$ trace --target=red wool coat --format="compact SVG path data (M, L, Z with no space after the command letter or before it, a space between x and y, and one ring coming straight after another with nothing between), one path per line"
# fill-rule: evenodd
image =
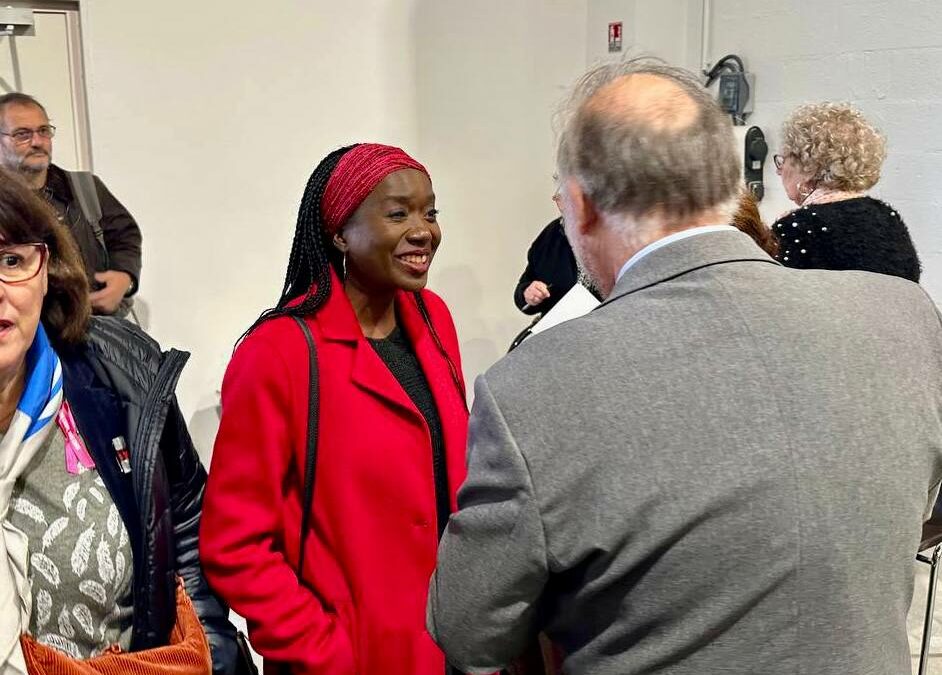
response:
M294 672L309 675L443 675L444 658L425 630L426 595L437 552L436 508L431 441L427 423L364 336L336 277L330 299L309 322L316 341L320 374L319 439L312 530L307 538L302 586L296 578L308 401L308 354L303 334L291 318L280 318L264 323L239 345L224 377L221 416L203 508L200 551L206 578L233 610L247 619L251 643L270 662L290 662ZM441 417L452 506L465 474L465 447L468 415L465 401L411 294L401 292L396 299L398 314L427 379ZM421 292L441 343L460 373L458 343L451 317L443 301L431 292Z

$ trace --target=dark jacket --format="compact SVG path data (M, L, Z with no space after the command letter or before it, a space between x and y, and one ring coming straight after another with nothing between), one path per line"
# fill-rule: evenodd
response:
M527 314L546 313L574 286L578 279L578 274L576 260L569 242L565 235L561 220L558 218L547 225L532 243L527 256L528 262L515 290L514 301L519 310ZM549 285L550 297L538 305L532 306L527 305L523 293L531 283L538 280Z
M127 527L134 555L134 609L131 647L134 651L166 645L175 619L175 577L181 576L211 645L214 674L235 673L237 657L236 631L228 621L228 609L209 591L198 560L198 533L206 474L192 443L173 392L188 354L175 349L164 353L153 339L126 321L110 317L94 317L85 346L59 350L63 369L65 394L97 468ZM122 471L111 440L123 436L130 451L130 474Z
M137 291L141 270L141 259L142 235L137 223L125 207L119 202L98 177L93 178L102 214L100 222L104 246L96 238L93 226L87 221L69 183L66 171L55 165L51 165L47 176L46 195L55 208L61 219L69 228L81 252L91 288L95 288L94 273L110 270L125 272L133 278L131 296Z

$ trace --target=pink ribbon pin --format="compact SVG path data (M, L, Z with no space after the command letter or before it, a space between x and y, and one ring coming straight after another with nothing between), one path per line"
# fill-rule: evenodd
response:
M67 401L63 401L56 418L57 423L65 438L65 448L66 468L70 474L79 474L86 470L95 469L95 463L90 455L84 442L78 430L70 407Z

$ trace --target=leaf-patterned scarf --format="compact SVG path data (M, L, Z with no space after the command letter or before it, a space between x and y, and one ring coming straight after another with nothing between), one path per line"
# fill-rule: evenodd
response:
M27 671L19 640L20 636L29 626L32 601L28 580L28 542L24 533L9 523L7 518L13 490L18 478L26 469L54 426L51 424L59 410L63 397L61 364L41 323L26 356L26 382L10 425L0 442L0 675L26 675Z

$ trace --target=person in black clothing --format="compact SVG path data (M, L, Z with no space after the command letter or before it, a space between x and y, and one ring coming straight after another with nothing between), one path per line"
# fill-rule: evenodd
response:
M527 255L528 263L516 287L514 294L514 301L519 310L526 314L546 314L579 280L578 270L574 254L564 232L561 218L557 218L548 224L532 243Z
M877 183L885 153L885 138L855 109L843 103L820 103L801 106L783 124L781 154L774 157L776 168L788 196L799 208L781 217L771 229L779 242L778 260L788 267L845 270L861 270L898 276L916 282L920 279L920 262L908 230L897 210L881 201L864 194Z

